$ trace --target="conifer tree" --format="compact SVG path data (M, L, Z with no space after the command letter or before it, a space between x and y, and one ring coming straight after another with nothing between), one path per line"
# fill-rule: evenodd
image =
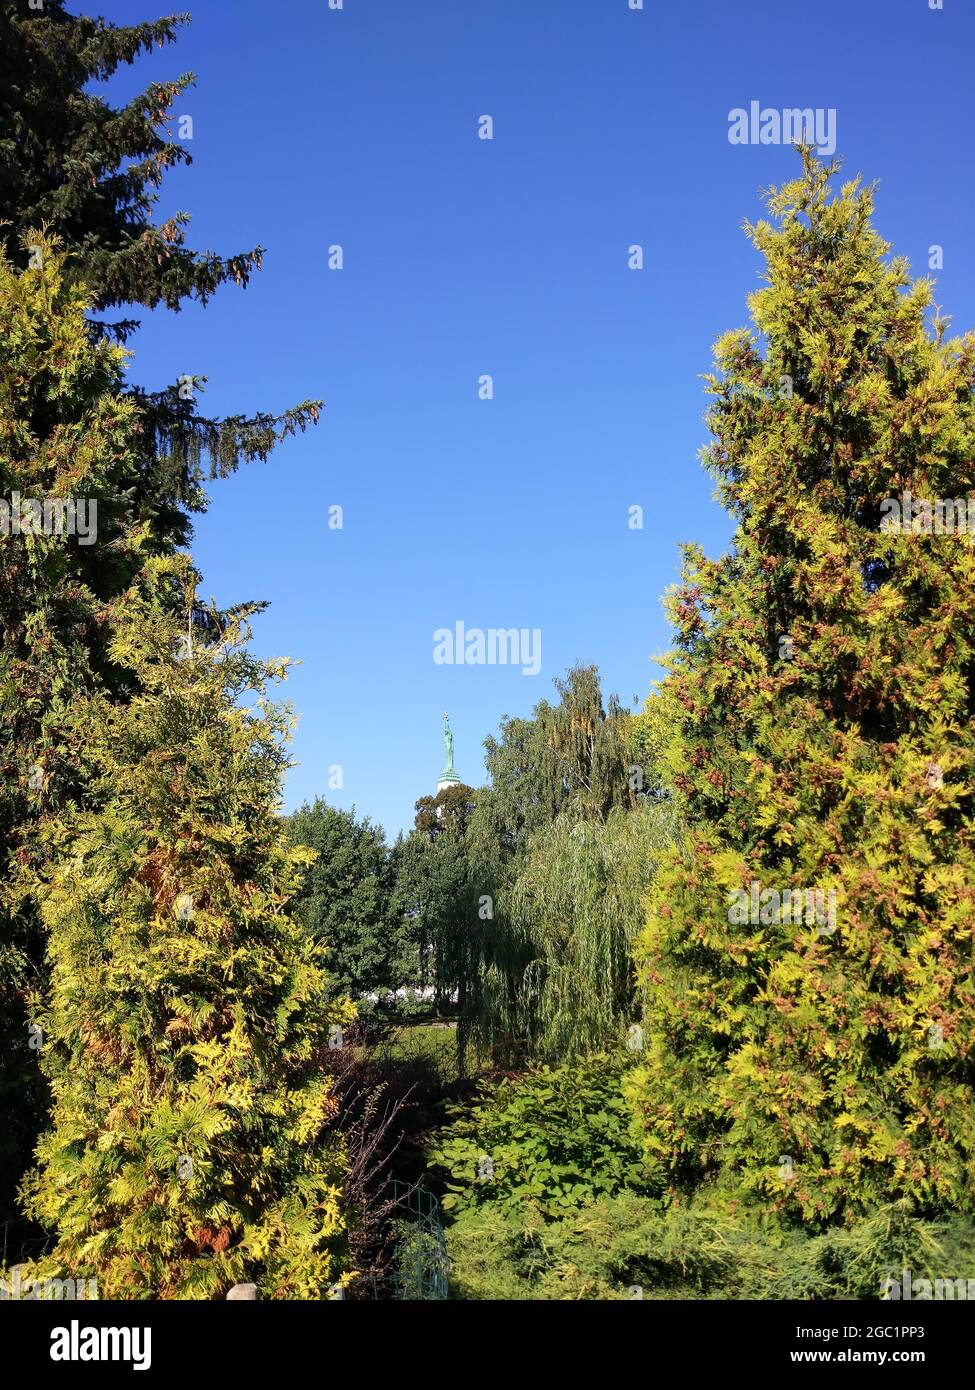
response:
M192 161L188 143L171 137L164 124L174 102L194 83L193 73L165 83L155 82L121 108L115 108L88 84L105 81L144 53L173 42L189 15L174 15L150 22L120 26L101 19L67 13L63 0L47 0L39 7L5 0L0 11L4 79L0 92L0 167L4 208L15 218L1 229L9 256L27 261L19 241L26 229L47 227L75 252L97 309L137 304L177 309L187 296L205 301L229 278L243 284L260 262L262 247L227 259L192 251L183 244L188 215L180 213L159 226L152 219L152 209L167 170Z
M154 214L167 171L192 161L188 143L173 126L172 105L196 80L190 72L166 83L155 82L119 109L90 84L103 82L153 48L172 43L189 16L182 14L130 26L66 12L63 0L48 0L36 10L17 0L0 0L0 240L11 262L23 268L37 259L38 231L55 235L71 256L70 271L86 284L94 313L133 306L178 308L189 298L205 304L220 286L230 281L244 287L261 264L263 247L228 257L191 250L185 243L189 215L179 210L159 221ZM261 412L216 420L199 413L195 397L205 378L184 378L158 393L131 387L142 416L143 459L138 492L139 515L150 522L153 539L161 547L184 543L189 536L188 514L206 509L205 478L227 477L243 462L267 458L278 440L315 422L321 403L308 400L279 414ZM98 331L125 340L138 326L138 320L92 320Z
M326 1063L353 1011L347 1001L333 1000L322 965L322 949L287 911L310 851L290 846L278 811L289 715L265 700L266 682L284 675L286 662L261 662L247 653L245 615L217 617L190 639L172 617L174 592L187 613L194 607L195 576L185 556L153 559L108 617L110 660L133 675L136 694L123 704L98 691L74 703L64 723L83 733L89 796L51 819L43 831L51 851L33 886L47 932L50 990L35 1015L44 1041L40 1056L52 1093L52 1125L38 1145L38 1166L25 1183L25 1209L57 1237L52 1253L28 1273L35 1278L97 1279L100 1297L218 1298L235 1282L257 1282L263 1297L323 1297L342 1272L342 1144L326 1131L336 1109Z
M116 696L124 696L131 678L106 660L105 617L113 599L128 587L143 562L146 536L135 515L141 456L135 405L123 392L124 351L105 340L93 345L84 326L88 300L82 287L66 279L64 254L43 238L38 264L19 273L0 255L0 337L5 345L0 366L0 842L6 862L0 891L0 1021L0 1210L6 1209L36 1136L36 1115L42 1101L23 1003L41 967L43 951L26 883L13 869L36 868L41 856L40 829L52 810L79 795L84 779L84 730L64 722L73 700L96 685L100 671Z
M804 148L802 177L769 194L772 219L746 228L766 263L765 284L749 298L753 327L729 333L716 344L707 464L736 523L733 550L716 562L687 545L682 581L668 602L677 637L668 673L644 715L689 829L657 882L640 946L648 1047L632 1093L646 1121L647 1142L679 1191L706 1179L728 1194L809 1222L848 1219L885 1201L904 1198L921 1211L972 1207L975 1190L974 778L975 556L970 531L949 533L911 504L907 526L890 527L894 499L968 499L975 483L974 340L949 337L927 280L914 280L872 227L873 190L852 180L835 193L827 167Z
M125 699L134 676L105 667L100 629L86 610L124 589L132 574L126 529L138 528L141 547L163 555L189 542L191 516L207 508L206 480L230 475L241 463L267 458L279 440L317 421L320 403L310 400L278 413L262 411L213 420L196 403L206 378L185 376L159 392L120 385L103 423L107 432L134 410L140 422L118 455L109 444L93 475L90 457L76 468L68 446L83 435L98 443L84 414L104 359L86 357L74 316L55 324L69 281L82 286L90 337L123 341L138 327L129 306L178 308L188 298L204 304L223 283L245 284L261 263L262 247L226 258L186 246L187 213L156 214L166 172L192 158L171 109L194 80L191 74L152 84L121 108L106 100L97 87L152 48L174 42L186 14L128 26L68 13L63 0L0 0L0 251L4 259L4 385L0 499L10 509L28 481L35 501L66 496L99 498L98 541L83 553L69 545L31 547L48 558L26 580L19 537L0 537L4 585L0 615L0 689L5 719L0 753L6 772L0 795L0 848L14 857L36 836L40 817L58 804L66 780L82 795L81 765L66 750L44 763L43 798L24 784L36 763L45 721L56 739L59 708L96 681ZM36 1071L24 1053L23 989L43 965L37 916L27 896L13 905L5 892L0 895L0 1096L10 1116L0 1141L0 1216L6 1214L12 1189L7 1170L21 1173L25 1136L35 1132L37 1099L23 1077ZM23 285L42 296L25 316L10 286L9 267L24 272ZM68 255L47 266L54 247ZM59 598L44 588L57 577Z

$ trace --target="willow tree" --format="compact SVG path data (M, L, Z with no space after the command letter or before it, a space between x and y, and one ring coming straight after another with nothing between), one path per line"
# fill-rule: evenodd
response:
M613 807L633 807L642 788L642 773L630 764L630 716L613 694L604 700L597 666L577 664L554 682L559 701L540 700L529 719L507 718L502 722L499 740L490 735L485 741L485 760L491 787L480 793L470 829L481 856L507 863L517 858L531 833L552 822L564 810L571 808L573 815L605 820Z
M477 982L475 1029L485 1047L509 1041L515 1054L550 1061L573 1061L633 1037L636 1003L632 943L643 920L644 900L659 858L671 839L671 811L665 804L644 804L631 812L615 808L605 822L564 814L530 838L518 876L499 897L497 921L478 922L483 966Z
M657 881L639 949L647 1002L647 1052L634 1087L651 1150L665 1160L676 1188L715 1178L719 1188L808 1221L840 1219L901 1196L919 1208L971 1207L975 1193L974 773L975 557L970 532L929 525L911 500L966 499L975 480L974 340L949 337L926 280L914 280L872 226L873 190L853 181L833 190L834 165L824 166L805 148L802 176L769 194L771 218L747 229L765 261L765 284L749 297L753 325L720 338L710 385L712 443L705 458L736 525L733 549L716 561L686 546L682 583L668 600L677 643L647 716L689 829Z
M491 786L480 792L468 829L466 850L481 907L470 934L477 964L471 975L467 1014L480 1043L504 1062L528 1055L570 1059L615 1039L632 997L633 977L628 944L640 914L641 895L666 832L667 813L656 801L646 804L650 782L644 767L636 765L631 716L613 695L604 700L597 667L577 664L555 683L558 702L539 701L530 719L505 719L500 738L485 740Z

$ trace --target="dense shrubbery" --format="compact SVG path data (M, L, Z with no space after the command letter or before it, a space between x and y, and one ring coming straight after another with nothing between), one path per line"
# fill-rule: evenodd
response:
M956 1219L935 1224L912 1216L906 1204L886 1207L854 1226L815 1235L737 1224L724 1212L677 1208L662 1212L656 1202L625 1192L599 1200L552 1223L536 1212L489 1206L466 1212L448 1231L452 1294L460 1299L547 1300L710 1299L747 1300L798 1299L805 1300L880 1299L890 1278L900 1282L906 1270L916 1279L975 1279L975 1233L969 1223Z
M455 1109L448 1127L429 1157L431 1165L446 1174L443 1207L454 1214L489 1205L502 1211L534 1209L547 1219L560 1216L570 1209L584 1207L600 1197L626 1190L649 1193L661 1184L644 1157L622 1089L623 1063L611 1057L594 1056L577 1066L550 1067L546 1065L490 1086L472 1107Z

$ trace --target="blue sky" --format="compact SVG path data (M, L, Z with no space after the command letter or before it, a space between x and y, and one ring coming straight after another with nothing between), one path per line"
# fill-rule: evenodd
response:
M190 69L199 79L174 110L193 117L192 166L168 178L159 212L191 211L190 244L227 254L265 244L265 267L246 291L225 287L205 310L144 314L132 378L158 387L187 371L208 375L207 412L279 410L310 396L326 401L320 426L213 488L211 510L197 522L194 550L208 593L224 604L253 597L272 603L255 627L258 651L301 659L285 692L301 716L286 805L320 794L396 830L411 824L415 798L432 791L442 762L441 711L450 710L459 773L476 786L484 780L482 741L505 714L525 715L575 659L595 662L626 704L644 697L669 637L659 598L677 576L679 542L695 539L717 554L730 532L696 456L704 442L702 381L715 337L743 322L760 265L739 226L760 214L759 190L794 176L799 158L786 146L729 144L729 111L748 106L833 108L843 170L879 180L877 227L924 274L931 244L945 248L937 298L961 332L975 325L970 90L975 24L972 0L855 0L783 5L780 0L644 0L480 0L307 0L281 5L199 2L177 45L155 52L111 84L114 100ZM433 631L463 621L466 627L540 629L542 667L435 665ZM151 0L93 0L93 8L120 23L158 16ZM645 269L627 268L630 245L644 246ZM477 399L481 374L493 376L494 399ZM328 247L343 247L344 269L328 270ZM493 117L494 140L478 139L480 116ZM644 507L643 530L628 527L629 506ZM344 510L342 531L327 526L332 505ZM342 766L342 789L328 789L330 766Z

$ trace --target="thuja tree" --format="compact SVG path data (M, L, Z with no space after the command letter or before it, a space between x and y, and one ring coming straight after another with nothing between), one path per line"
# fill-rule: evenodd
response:
M29 570L21 570L16 537L5 562L0 660L0 690L17 715L5 724L2 757L6 765L0 799L0 848L16 856L36 833L42 802L23 783L34 760L40 720L57 730L57 706L92 677L125 699L131 675L105 668L98 626L76 613L89 591L103 601L124 586L129 558L118 546L119 531L83 450L78 468L70 453L74 430L88 429L80 414L98 359L87 358L74 319L68 340L52 317L64 307L56 286L68 278L83 284L90 337L124 339L138 326L130 306L179 308L187 299L203 303L227 281L243 286L261 263L261 247L227 257L187 246L188 214L159 208L167 171L191 161L190 129L176 107L193 81L190 74L151 84L120 107L107 99L102 85L154 48L174 42L186 15L123 26L67 11L63 0L0 0L0 251L40 294L31 322L23 315L12 336L4 320L3 456L0 460L0 498L10 509L28 481L34 499L99 497L98 541L81 555L77 546L34 547L56 563L68 601L48 602ZM189 539L191 516L207 507L207 479L227 476L243 462L266 458L279 440L316 420L320 403L307 401L278 413L250 412L213 420L197 406L202 378L189 378L177 362L170 385L158 392L120 383L104 423L107 435L126 409L138 409L139 427L118 455L110 441L97 466L116 490L117 519L141 526L144 546L168 554ZM6 1213L12 1187L5 1170L23 1171L23 1134L36 1133L36 1105L21 1084L25 1019L21 1005L25 979L42 968L40 932L30 900L23 897L12 912L0 901L0 1037L20 1039L16 1047L0 1044L0 1093L9 1119L0 1138L0 1216ZM47 810L57 804L63 781L47 762L42 796ZM51 250L45 231L69 256L45 274ZM82 796L81 764L61 756L60 769L71 768L76 793Z
M35 868L41 855L40 828L52 809L79 795L84 779L84 729L64 721L74 699L94 686L99 670L116 696L123 697L131 684L128 673L109 665L105 643L105 617L113 600L127 588L142 563L146 535L135 514L141 464L135 405L123 396L124 351L106 341L91 344L84 321L89 301L82 288L66 280L64 255L42 238L39 265L19 272L0 254L0 337L4 345L0 370L0 846L12 865ZM5 1209L36 1137L36 1114L42 1102L23 1000L42 963L35 914L23 877L5 869L0 884L0 1088L0 1208Z
M326 1064L353 1009L330 995L319 946L287 910L310 851L290 846L278 811L289 715L264 700L266 682L283 674L284 663L258 661L247 652L241 618L213 623L190 644L171 615L175 593L181 607L193 604L193 576L186 559L153 560L110 616L110 657L119 668L132 672L138 692L124 705L97 693L76 703L66 722L83 730L91 804L65 809L44 828L52 852L34 888L47 934L50 988L34 1015L44 1043L39 1056L53 1096L51 1126L38 1143L36 1169L25 1182L25 1208L56 1237L52 1251L30 1277L96 1278L101 1297L205 1298L219 1296L236 1281L256 1282L266 1297L321 1297L341 1274L342 1145L328 1130L336 1108Z
M971 1206L975 1191L975 997L972 936L975 899L972 811L975 554L969 536L918 521L891 529L892 499L966 498L975 480L974 342L949 338L926 280L914 281L872 227L873 193L854 180L835 193L832 174L805 150L803 176L769 195L770 220L747 228L766 265L766 284L749 298L753 325L717 342L707 461L736 526L732 551L715 562L687 546L682 582L669 599L677 643L647 716L689 829L657 881L639 949L647 1012L647 1051L634 1088L652 1150L679 1189L709 1178L722 1191L808 1221L845 1219L888 1199L905 1198L921 1210Z

